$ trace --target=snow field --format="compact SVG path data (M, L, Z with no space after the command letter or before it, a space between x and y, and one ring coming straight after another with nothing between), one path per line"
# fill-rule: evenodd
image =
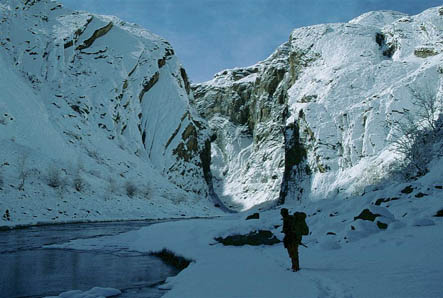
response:
M260 220L244 220L251 211L214 219L186 220L157 224L116 236L94 239L76 240L56 247L78 249L99 249L110 245L142 252L155 251L166 248L195 261L177 276L168 279L162 287L169 290L164 297L206 297L223 298L240 297L244 298L299 297L436 297L441 297L441 282L443 275L443 238L441 234L443 218L434 216L443 206L443 190L435 187L437 181L441 181L440 171L434 171L412 184L413 192L404 195L401 191L409 184L392 184L358 197L346 199L312 201L286 205L291 211L306 211L311 234L302 239L309 248L299 247L301 271L296 273L290 271L290 260L282 243L271 246L246 246L238 247L224 246L214 241L215 237L236 234L245 234L256 229L269 229L282 240L280 209L260 212ZM354 218L367 208L380 215L374 222ZM383 194L390 195L396 194L399 199L375 205L376 198ZM377 227L376 221L386 222L389 226L384 230ZM419 198L414 195L426 189L429 195Z

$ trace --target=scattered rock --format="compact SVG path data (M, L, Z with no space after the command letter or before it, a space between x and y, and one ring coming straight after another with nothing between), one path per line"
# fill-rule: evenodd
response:
M260 217L259 213L254 213L254 214L247 216L246 220L255 219L259 219Z
M443 186L441 185L436 185L435 188L441 190L443 189Z
M365 209L356 217L354 217L354 220L360 219L363 220L374 221L376 217L380 216L380 214L376 214L372 213L369 209Z
M378 227L378 228L383 230L387 229L388 226L389 225L380 221L377 221L376 223Z
M336 235L336 233L334 232L327 232L326 236L327 235Z
M429 195L421 192L418 193L414 196L417 198L421 198L425 196L427 196Z
M397 197L393 197L391 198L380 198L375 201L374 205L379 206L383 203L389 202L392 201L400 199Z
M10 221L10 213L8 209L7 208L3 216L4 221L5 220Z
M382 202L383 203L387 201L386 200L385 198L380 198L376 200L375 204L376 206L380 206Z
M437 212L434 216L435 217L443 217L443 209L442 209L438 211Z
M431 48L419 48L414 50L414 55L421 58L425 58L437 55L438 53L435 49Z
M401 189L401 193L405 194L409 194L413 192L414 189L413 189L412 185L410 185L406 187L402 190Z
M255 246L262 245L273 245L281 242L271 231L263 230L259 230L257 231L253 231L245 235L234 235L228 236L224 238L220 237L215 238L216 241L226 246L236 246L251 245Z

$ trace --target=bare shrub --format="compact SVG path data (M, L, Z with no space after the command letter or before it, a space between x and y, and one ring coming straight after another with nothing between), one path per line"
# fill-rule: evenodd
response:
M20 183L18 187L19 190L22 191L24 190L25 180L26 182L27 177L29 177L30 173L29 169L27 167L28 154L26 153L24 153L20 155L19 154L17 166L19 174L19 177Z
M108 180L107 192L113 194L114 194L118 191L118 187L117 183L115 179L111 177L109 177Z
M85 170L84 169L84 167L80 160L79 160L75 169L73 181L73 185L76 190L76 191L81 192L85 189L86 184L81 175L81 171Z
M74 177L73 182L74 187L78 192L82 192L85 188L85 183L82 177L79 174Z
M417 111L413 113L411 111L404 109L403 115L400 119L391 121L393 131L392 151L401 155L404 159L400 161L400 165L406 174L407 178L419 177L425 175L428 171L428 167L431 160L437 155L442 155L443 153L441 142L443 135L443 122L442 99L436 100L436 97L425 93L413 92L415 99L413 104Z
M173 252L165 248L160 251L153 251L149 252L149 255L158 257L164 262L167 264L172 266L179 270L182 270L189 266L189 264L194 261L193 260L184 258L183 256L177 255Z
M147 184L143 186L142 191L141 191L144 198L147 199L151 199L153 194L153 190L151 185L152 184L148 183Z
M47 177L47 182L48 186L55 188L62 186L62 182L61 173L60 169L53 165L52 165L48 168Z
M125 188L126 192L127 195L132 198L138 191L138 189L136 185L132 182L131 181L127 181L125 184Z

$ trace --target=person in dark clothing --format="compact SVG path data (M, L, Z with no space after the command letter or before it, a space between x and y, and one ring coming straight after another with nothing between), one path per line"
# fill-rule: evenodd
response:
M292 266L292 271L299 271L300 269L299 263L298 246L302 244L302 235L309 235L309 229L306 223L306 214L302 212L295 212L292 216L288 214L288 209L282 207L281 212L283 223L283 231L282 231L285 235L283 240L284 246L288 251L289 257L291 258Z

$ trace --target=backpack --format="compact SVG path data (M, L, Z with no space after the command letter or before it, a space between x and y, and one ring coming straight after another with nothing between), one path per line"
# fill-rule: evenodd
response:
M293 216L293 217L295 220L291 222L294 224L293 228L295 232L299 235L308 235L309 233L309 228L305 220L306 218L306 214L303 212L295 212Z

